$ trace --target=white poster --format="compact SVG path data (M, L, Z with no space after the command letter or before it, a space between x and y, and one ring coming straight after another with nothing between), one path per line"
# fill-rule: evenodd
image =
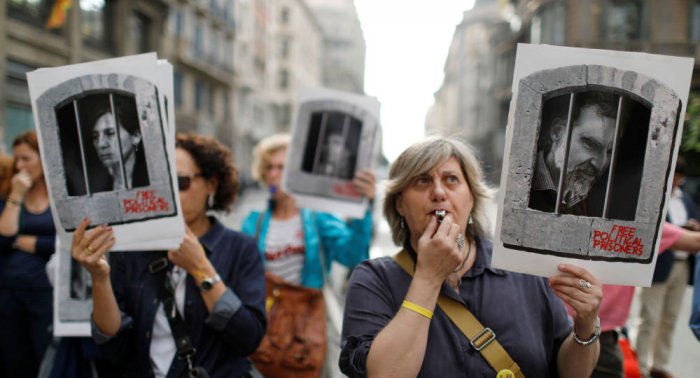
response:
M682 128L694 59L636 53L518 44L512 98L508 124L492 267L543 276L558 275L557 264L566 262L586 268L604 283L649 287L654 269Z
M368 203L367 198L356 192L352 181L356 172L365 169L374 169L378 157L381 128L379 122L379 103L375 98L321 88L302 88L299 93L299 105L295 112L291 144L287 152L287 163L284 168L282 187L284 191L295 197L298 206L311 208L319 211L340 214L352 218L364 218Z
M106 224L113 226L116 243L111 250L173 249L178 247L184 234L184 223L181 213L174 160L174 119L172 109L172 67L165 62L157 62L155 53L39 70L27 74L42 155L42 162L47 183L55 225L62 245L71 246L73 230L87 217L91 217L90 227Z

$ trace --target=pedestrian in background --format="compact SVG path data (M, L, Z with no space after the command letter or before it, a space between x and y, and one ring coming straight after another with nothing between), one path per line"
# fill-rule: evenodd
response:
M14 161L7 179L2 183L0 205L0 324L0 343L7 377L37 377L40 363L52 337L53 305L53 292L45 270L46 263L55 251L55 230L40 155L36 131L32 131L19 135L13 142Z
M636 344L640 365L643 370L649 369L649 375L654 378L674 378L667 370L667 366L670 359L674 329L681 306L686 285L693 283L694 255L682 250L670 250L658 256L651 287L642 288L640 307L639 326ZM685 228L691 231L700 231L700 219L695 204L690 196L682 191L680 187L684 181L685 165L683 160L679 159L676 165L668 208L667 221L677 226ZM651 353L653 359L650 364L649 358Z
M259 142L255 149L252 170L255 179L269 188L271 196L267 209L263 211L252 211L244 221L242 227L243 232L256 236L259 249L265 265L265 270L288 283L318 289L322 289L332 261L336 261L351 269L368 257L368 252L372 234L372 224L371 205L363 219L353 219L350 224L332 215L297 207L295 199L280 189L290 136L285 134L271 136ZM353 183L357 192L372 201L375 195L375 174L369 170L355 172ZM328 350L322 371L323 376L332 376L337 370L337 357L339 352L338 335L328 334ZM285 331L294 332L290 329Z

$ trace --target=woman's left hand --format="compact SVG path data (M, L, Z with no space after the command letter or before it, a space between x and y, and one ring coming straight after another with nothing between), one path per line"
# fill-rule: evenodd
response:
M573 315L574 325L576 332L582 339L587 340L593 336L596 327L599 307L602 299L603 286L601 282L592 274L586 269L570 264L559 264L559 270L570 275L559 275L550 277L549 281L555 295L556 295L574 309ZM586 282L590 283L590 287L587 287ZM580 286L583 282L583 288Z
M369 169L364 169L364 170L356 172L353 182L355 189L358 193L367 197L370 201L374 199L376 190L376 182L375 175L373 171Z
M186 270L189 274L194 276L205 264L206 255L204 250L198 239L187 226L185 226L186 232L179 249L168 251L168 259L178 266Z

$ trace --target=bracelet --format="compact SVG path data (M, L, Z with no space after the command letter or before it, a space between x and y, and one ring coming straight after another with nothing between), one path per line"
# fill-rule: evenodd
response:
M598 316L596 327L594 333L594 335L589 340L585 341L580 340L576 333L575 326L574 324L573 330L573 334L575 341L579 344L583 346L588 346L592 344L596 341L597 341L600 335L601 331L601 326L600 319Z
M204 277L204 275L201 271L202 267L203 268L205 260L206 260L206 253L204 253L201 262L200 262L198 267L194 274L194 276L196 276L199 278L200 282L206 278L208 278L209 277Z
M402 307L406 308L426 317L426 318L431 319L434 313L420 306L415 304L408 301L403 301Z
M19 206L23 205L22 204L22 202L11 198L9 198L5 201L7 202L14 205Z

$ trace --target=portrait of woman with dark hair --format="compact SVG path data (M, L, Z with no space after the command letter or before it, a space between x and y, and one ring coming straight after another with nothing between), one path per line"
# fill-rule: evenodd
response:
M148 175L143 142L135 99L129 96L115 93L89 95L61 107L57 112L57 116L61 130L61 140L69 195L75 196L89 194L85 183L89 183L89 193L103 192L122 189L148 186L150 182ZM73 144L81 141L82 147ZM78 125L76 118L80 121Z

